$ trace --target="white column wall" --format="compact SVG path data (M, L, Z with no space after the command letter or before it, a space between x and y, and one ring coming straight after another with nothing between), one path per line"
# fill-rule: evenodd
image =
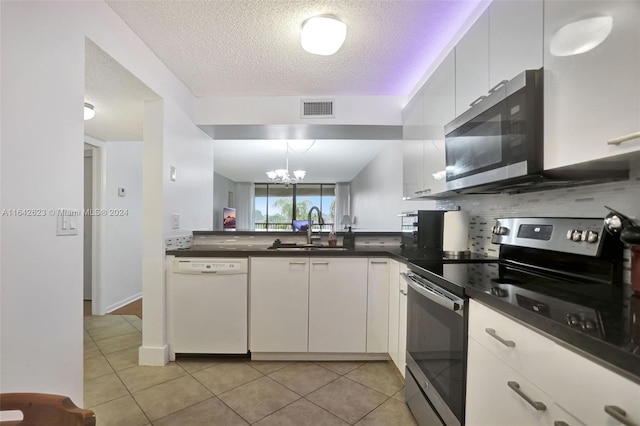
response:
M1 2L1 122L2 157L0 167L1 209L43 209L45 216L20 216L4 215L0 217L2 261L0 284L0 392L36 392L68 394L76 404L83 404L83 329L82 325L83 231L82 217L78 221L78 236L56 236L56 217L48 210L61 208L83 209L83 170L84 130L82 107L84 96L84 35L64 19L58 19L57 7L29 2Z

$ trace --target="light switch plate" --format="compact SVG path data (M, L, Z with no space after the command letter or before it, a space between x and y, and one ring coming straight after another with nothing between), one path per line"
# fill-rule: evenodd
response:
M121 197L125 197L125 188L119 187L118 190L118 196Z
M78 235L78 220L79 216L60 215L57 216L56 235L61 236L74 235Z
M172 229L179 229L180 227L180 215L178 214L173 214L172 217Z
M175 166L171 166L170 169L170 180L172 181L176 181L177 177L177 170Z

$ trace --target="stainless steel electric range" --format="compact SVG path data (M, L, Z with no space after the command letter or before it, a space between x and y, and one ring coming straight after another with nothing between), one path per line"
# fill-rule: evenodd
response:
M474 261L450 263L416 261L410 264L408 302L406 400L420 425L464 425L467 333L467 301L469 297L481 299L514 316L589 353L624 372L640 375L640 343L632 337L639 332L629 327L629 295L623 294L622 280L623 246L619 239L606 233L602 218L499 218L492 230L492 242L499 245L500 256L497 261Z

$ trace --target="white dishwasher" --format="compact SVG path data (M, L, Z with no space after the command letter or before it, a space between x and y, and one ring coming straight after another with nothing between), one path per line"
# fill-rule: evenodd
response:
M178 258L173 259L168 266L167 301L168 337L170 360L174 361L176 353L195 354L246 354L248 350L248 259L222 258Z

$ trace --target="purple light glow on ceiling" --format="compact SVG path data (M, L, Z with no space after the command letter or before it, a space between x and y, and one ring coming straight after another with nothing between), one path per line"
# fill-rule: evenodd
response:
M396 57L387 81L387 87L382 90L389 93L409 95L423 77L426 71L430 68L477 7L482 0L436 0L424 2L424 25L414 28L411 40L407 40L402 50Z

